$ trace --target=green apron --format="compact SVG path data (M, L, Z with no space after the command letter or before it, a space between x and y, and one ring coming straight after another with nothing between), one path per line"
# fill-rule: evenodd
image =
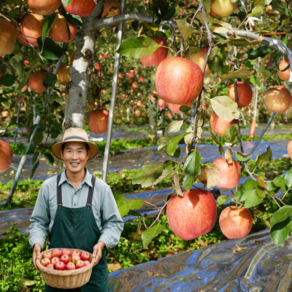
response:
M49 235L50 249L55 248L69 248L85 250L90 253L93 253L93 247L97 244L101 234L94 217L92 210L92 204L93 192L96 178L92 175L92 183L93 187L89 187L87 203L85 207L75 208L70 208L62 206L62 195L61 184L59 187L59 182L61 175L58 175L57 180L57 204L58 206L53 226ZM45 292L65 291L84 292L109 292L108 273L108 269L106 257L104 251L102 251L102 257L97 265L93 268L91 277L88 283L81 287L73 289L63 289L55 288L45 285Z

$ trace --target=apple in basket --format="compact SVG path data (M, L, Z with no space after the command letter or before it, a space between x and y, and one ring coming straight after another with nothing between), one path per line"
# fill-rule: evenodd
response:
M72 262L75 264L79 261L81 260L80 256L76 254L72 254Z
M76 269L82 268L86 266L84 262L85 261L80 260L78 261L77 261L76 265Z
M51 262L54 266L55 265L61 260L57 257L53 257L55 258L52 258Z
M56 270L65 270L65 263L64 263L60 261L58 263L57 262L55 266Z
M70 258L67 254L63 254L60 259L60 261L65 263L65 264L69 263L70 259Z
M51 263L48 265L47 264L47 268L51 269L55 269L54 265Z
M84 262L86 266L90 264L91 262L87 260L85 261Z
M63 249L62 251L62 255L68 255L70 258L71 254L71 253L69 249Z
M76 255L80 256L80 254L81 254L79 250L73 250L72 254L73 255L71 256Z
M52 257L55 257L60 258L61 256L61 251L58 249L54 249L52 255Z
M66 269L69 270L75 270L75 266L73 262L69 262L66 266Z
M84 261L89 261L89 257L90 258L88 253L86 252L82 252L81 255L81 260Z
M43 258L48 258L51 262L52 256L51 252L46 252L43 254Z
M44 258L41 260L41 264L46 267L50 264L50 260L48 258Z

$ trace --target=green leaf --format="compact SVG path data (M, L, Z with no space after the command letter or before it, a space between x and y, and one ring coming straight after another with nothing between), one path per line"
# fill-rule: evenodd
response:
M234 119L238 119L240 115L240 111L238 110L238 106L236 102L232 100L229 96L218 96L211 99L211 104L213 109L218 116L222 118L226 121L229 122L233 120Z
M178 172L176 172L173 175L172 179L173 177L173 179L175 190L178 196L183 197L183 195L179 181L179 177Z
M272 156L272 152L270 146L268 146L267 151L257 156L255 163L255 166L260 167L261 167L267 164L271 161Z
M182 120L178 120L171 122L168 126L165 131L168 132L178 132L181 128L183 124L184 121Z
M270 224L271 228L276 224L281 222L284 221L291 216L292 212L292 206L287 205L282 207L274 213L272 218L271 219Z
M277 187L282 188L285 193L286 191L286 185L284 177L284 175L281 175L277 176L275 179L274 177L273 184Z
M285 174L284 178L285 182L289 189L292 187L292 168Z
M152 165L144 166L141 170L137 171L137 172L132 179L132 184L141 184L142 187L146 187L150 186L162 175L163 169L163 164L155 164L157 165Z
M37 161L33 166L30 177L31 179L33 177L35 172L37 169L39 165L39 161Z
M28 154L32 154L34 151L34 147L32 146L28 147L30 146L27 146L22 150L21 155L23 156Z
M118 207L119 212L122 218L128 214L130 210L132 210L139 209L142 205L144 201L145 200L139 199L134 199L130 198L128 199L118 193L117 193L113 195L115 199Z
M272 52L273 50L263 45L260 46L260 47L252 51L249 55L247 59L252 60L257 59L259 57L263 58L264 57L268 54Z
M39 154L38 150L37 152L34 153L32 160L32 164L35 164L37 158Z
M74 15L67 13L63 13L63 14L67 21L68 22L73 25L80 26L82 26L83 22L80 16L76 15Z
M42 29L42 39L44 40L47 36L49 34L49 30L50 30L52 26L55 21L56 17L56 13L52 13L54 14L48 15L49 16L45 17L45 21Z
M8 74L3 75L0 79L0 84L4 86L7 86L8 87L13 85L16 80L16 77L14 75Z
M54 158L53 155L47 152L44 154L44 155L46 159L47 164L52 167L53 167L54 162Z
M20 125L16 123L13 123L9 125L6 129L7 131L11 131Z
M167 170L169 169L164 169L160 177L155 181L154 181L152 185L155 185L161 182L167 178L169 176L175 172L175 170L171 169Z
M185 176L183 181L183 185L188 192L191 188L193 184L194 180L200 173L200 161L201 157L198 151L193 151L188 157L186 160L184 167L183 172Z
M275 245L279 245L284 242L288 235L291 227L292 222L290 218L287 218L287 219L281 222L274 225L271 229L271 238Z
M215 142L213 143L215 143L219 145L219 153L222 154L224 153L224 150L221 143L219 138L218 137L214 132L210 130L211 139Z
M245 183L240 186L235 194L235 199L242 202L245 201L245 207L248 208L254 207L262 202L262 198L257 194L256 190L257 182L251 179L248 179Z
M281 188L277 186L271 181L267 181L265 182L266 186L266 190L273 194L276 194L280 189Z
M65 7L69 5L73 0L62 0L62 4L63 3Z
M18 87L16 88L19 90L20 90L29 82L29 78L32 73L32 69L28 71L23 74L22 79Z
M53 87L57 81L57 79L56 75L50 72L46 73L46 75L43 81L43 85L47 88L49 87Z
M166 148L166 152L169 156L173 156L175 153L177 149L178 144L181 140L182 139L188 134L186 132L178 136L173 136L170 138Z
M254 74L254 71L246 68L242 68L236 71L231 71L226 73L226 75L223 75L222 78L222 82L227 80L234 79L239 79L239 78L243 79L247 79L252 75Z
M217 200L217 201L219 205L223 205L224 203L230 199L228 195L222 195L218 197Z
M144 232L143 233L141 237L141 238L143 245L144 249L148 249L147 248L149 244L152 240L154 238L158 235L163 231L166 230L166 227L160 224L157 224L152 227Z
M130 58L138 59L141 57L151 54L157 50L161 45L158 44L150 38L148 37L137 37L133 38L129 38L123 41L117 51L117 53Z
M253 154L246 154L239 152L237 152L235 156L238 161L245 161L250 159L252 155Z
M191 107L185 106L181 106L179 109L181 112L186 113L190 111L191 109Z
M23 73L23 71L24 65L22 61L22 57L21 55L17 55L13 57L9 60L10 65L11 64L15 71L19 78L20 77L21 77Z
M176 20L177 25L182 36L185 41L187 41L189 36L195 32L196 30L185 20Z
M33 280L26 279L25 277L21 277L19 280L19 282L26 286L31 286L35 284L36 282Z
M265 5L261 4L258 5L253 8L251 13L247 15L248 17L253 16L261 12L265 9Z
M52 60L59 60L63 54L63 49L55 43L52 39L48 38L46 38L44 42L43 51L43 53L42 54L45 59ZM39 49L40 51L42 47L42 40L40 36L37 40L38 41Z
M227 128L225 132L225 136L231 143L236 139L238 135L238 131L239 129L238 124L233 124Z

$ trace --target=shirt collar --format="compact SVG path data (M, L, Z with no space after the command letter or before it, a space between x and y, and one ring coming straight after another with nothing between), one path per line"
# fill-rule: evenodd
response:
M81 184L82 186L85 183L87 183L88 186L92 187L92 176L86 168L85 167L86 174ZM58 185L60 186L60 185L66 181L68 183L69 183L66 175L66 171L64 170L61 175L61 177Z

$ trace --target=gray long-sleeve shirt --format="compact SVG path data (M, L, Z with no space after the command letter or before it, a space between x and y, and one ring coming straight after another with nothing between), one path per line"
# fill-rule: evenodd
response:
M93 214L101 234L99 241L105 242L106 248L112 248L118 243L123 229L124 223L119 213L115 199L110 188L103 180L96 178L96 180L93 194L92 207ZM32 247L38 242L43 248L47 233L47 232L52 230L57 209L57 176L53 177L48 179L42 184L36 203L35 207L30 220L31 223L29 229L30 230L29 241ZM76 190L74 188L67 179L65 171L62 174L59 182L62 186L62 202L64 207L75 208L86 206L88 194L89 186L92 186L91 179L91 175L86 169L86 174L83 181Z

